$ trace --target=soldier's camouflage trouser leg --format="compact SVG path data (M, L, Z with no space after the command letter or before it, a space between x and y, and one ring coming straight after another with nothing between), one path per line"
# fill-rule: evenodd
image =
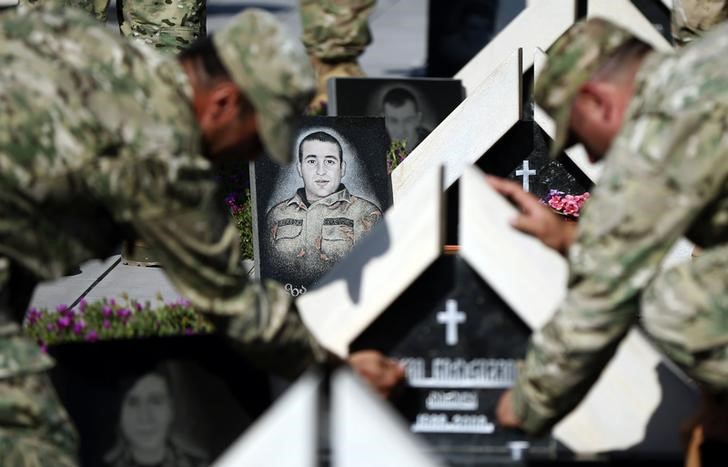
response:
M70 422L46 374L41 373L0 379L0 465L4 467L77 467L77 438Z
M705 250L702 255L663 272L656 278L644 293L642 299L642 318L644 327L664 353L681 367L709 393L720 394L728 393L728 245Z
M728 18L728 0L673 0L672 27L672 34L677 46L682 46L700 37L712 27Z
M206 0L117 0L117 15L121 32L125 36L136 39L169 53L176 53L206 34ZM86 10L100 21L106 22L108 14L109 0L62 0L65 5L73 6ZM45 0L19 0L23 3L36 4Z
M371 41L371 37L368 25L368 20L377 0L300 0L300 11L303 29L302 40L310 56L329 62L350 61L360 56Z
M144 42L163 51L173 53L180 51L198 39L206 35L206 0L117 0L117 5L121 34Z

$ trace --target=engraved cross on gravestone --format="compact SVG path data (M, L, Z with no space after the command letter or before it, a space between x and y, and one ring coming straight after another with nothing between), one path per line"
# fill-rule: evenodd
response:
M446 303L446 311L440 312L437 315L437 321L441 324L445 324L446 328L446 344L450 346L457 345L458 341L458 324L464 323L467 318L466 314L458 310L457 300L448 299Z
M537 171L529 168L529 160L523 160L521 169L516 170L515 174L522 177L522 185L524 190L528 192L530 191L530 176L535 176Z

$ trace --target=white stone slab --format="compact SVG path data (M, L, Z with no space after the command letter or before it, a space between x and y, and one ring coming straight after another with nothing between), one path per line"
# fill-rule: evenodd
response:
M305 323L322 344L340 356L345 356L348 352L349 343L355 338L383 311L442 253L444 237L442 178L441 171L433 170L424 175L419 184L388 211L372 232L356 246L351 253L322 278L318 286L298 299L297 305Z
M468 96L474 92L486 78L494 71L497 66L507 60L519 47L528 52L538 47L545 50L565 31L574 23L576 11L576 0L540 0L532 3L523 11L466 65L454 77L462 80ZM523 70L531 68L533 56L524 57Z
M237 441L214 463L215 467L261 466L270 467L316 467L317 431L317 393L320 383L320 377L315 373L307 373L290 389Z
M465 169L482 157L484 153L520 119L522 106L521 85L522 75L520 51L515 51L506 60L439 125L415 149L391 174L395 204L427 174L438 170L440 166L444 166L444 186L448 187L457 180Z
M332 417L331 421L332 433L333 463L335 467L388 466L402 466L435 467L441 465L426 454L427 446L411 434L407 426L398 414L378 396L347 369L340 369L334 375L332 383Z
M565 260L533 238L528 237L512 228L509 223L517 214L516 210L487 184L484 174L473 166L463 176L460 182L461 223L460 228L461 254L468 262L531 328L538 329L551 317L566 294L567 265ZM638 443L644 438L645 428L661 399L661 390L656 371L660 356L639 332L633 330L621 344L616 354L584 401L556 427L554 433L558 440L578 453L593 453L625 449Z
M165 301L174 301L182 298L181 294L175 289L165 272L164 268L154 267L142 267L120 264L92 289L86 297L86 301L94 301L106 298L113 299L120 301L125 293L131 298L141 302L150 301L153 307L157 302L157 298L160 294Z
M19 4L18 0L0 0L0 8L9 7L14 6Z
M484 173L472 165L465 172L460 180L460 223L459 228L460 254L518 315L532 328L539 328L551 317L565 295L568 271L565 259L555 251L547 248L537 239L513 229L509 222L519 214L510 203L491 188L486 181Z
M119 255L115 255L105 260L92 260L80 265L81 273L74 275L64 277L51 281L42 282L36 288L30 302L30 307L45 308L52 310L58 305L63 304L69 306L88 288L110 267L119 259Z
M596 17L604 18L629 30L638 37L654 46L657 50L666 51L672 50L672 45L657 31L653 25L639 10L630 0L588 0L587 15L589 18Z

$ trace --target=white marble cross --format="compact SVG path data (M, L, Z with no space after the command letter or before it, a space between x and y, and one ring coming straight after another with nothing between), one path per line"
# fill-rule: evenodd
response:
M446 303L446 310L437 313L437 319L438 323L446 325L446 344L452 346L458 344L458 324L464 323L466 320L466 314L458 309L457 301L453 299L448 299Z
M524 160L523 163L522 168L515 171L516 176L522 176L523 184L523 188L526 192L530 192L530 176L536 176L536 169L530 169L528 160Z

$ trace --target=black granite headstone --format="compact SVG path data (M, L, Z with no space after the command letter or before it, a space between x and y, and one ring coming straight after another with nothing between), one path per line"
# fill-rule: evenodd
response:
M408 420L412 431L424 437L435 453L453 465L493 465L493 462L511 460L524 446L525 437L521 432L500 428L495 421L495 407L502 392L513 385L517 372L516 361L524 355L530 330L461 257L447 254L439 259L351 345L352 350L375 347L402 361L406 366L407 388L393 403ZM556 444L550 437L538 441L530 440L530 452L546 454L555 450Z
M50 351L57 363L51 373L53 383L79 434L81 466L94 467L130 467L139 465L133 460L138 453L149 452L164 453L165 465L209 466L271 403L268 376L238 356L228 344L216 336L200 335L53 345Z
M294 297L304 293L337 262L352 250L354 245L372 229L392 203L391 181L387 173L386 160L388 145L383 119L364 117L305 117L300 120L294 143L292 164L282 167L265 158L257 160L252 167L255 243L255 255L260 277L273 279L283 284Z
M485 171L492 174L509 178L521 184L524 188L542 200L552 190L556 190L573 195L580 195L588 191L591 187L592 183L568 157L562 156L556 159L551 159L549 155L549 138L541 128L533 121L520 121L499 140L485 155L478 164Z

